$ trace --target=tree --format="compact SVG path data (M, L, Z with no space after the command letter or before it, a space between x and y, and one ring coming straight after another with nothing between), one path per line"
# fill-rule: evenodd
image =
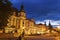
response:
M3 27L7 26L8 21L7 20L9 16L10 14L11 16L12 10L12 3L8 0L0 0L0 28L5 28Z

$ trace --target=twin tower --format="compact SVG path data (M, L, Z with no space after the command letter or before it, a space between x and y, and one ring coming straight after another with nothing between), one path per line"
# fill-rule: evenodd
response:
M24 10L24 6L22 5L21 4L21 9L20 10L17 14L19 15L17 16L16 17L16 12L14 11L12 16L10 18L9 16L8 22L10 22L6 25L9 27L12 27L18 29L20 28L21 30L24 26L25 27L28 29L29 26L32 27L34 26L34 20L32 19L30 20L26 18L26 15Z
M23 24L26 18L26 16L23 5L21 5L21 8L19 12L17 13L18 15L16 17L16 11L14 11L12 16L10 18L9 16L8 22L10 23L6 24L11 27L12 26L13 27L17 27L17 28L22 25L22 22Z

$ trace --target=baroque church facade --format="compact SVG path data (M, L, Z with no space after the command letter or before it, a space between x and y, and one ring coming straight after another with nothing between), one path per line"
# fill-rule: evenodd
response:
M9 17L8 21L9 23L7 24L7 27L5 27L5 33L16 33L15 35L17 35L17 32L18 34L21 35L24 30L24 33L28 35L28 34L37 34L38 33L39 34L40 33L46 32L48 30L45 24L39 24L38 26L37 24L36 25L34 19L31 19L30 20L26 18L26 12L24 11L24 6L23 5L21 5L21 8L20 11L17 13L18 14L18 16L16 16L16 12L14 10L13 15ZM44 31L42 32L42 31ZM44 29L44 30L43 30Z

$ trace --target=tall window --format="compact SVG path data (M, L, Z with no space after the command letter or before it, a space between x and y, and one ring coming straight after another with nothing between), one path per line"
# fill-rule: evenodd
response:
M23 22L23 28L24 26L24 20Z

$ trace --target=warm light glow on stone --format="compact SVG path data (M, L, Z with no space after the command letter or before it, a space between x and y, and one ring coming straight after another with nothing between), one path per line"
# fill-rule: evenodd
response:
M50 30L48 30L47 32L48 34Z
M37 32L37 34L40 34L40 32Z
M60 26L57 26L58 29L60 29Z
M12 32L12 30L15 36L21 35L23 32L24 31L24 36L25 34L30 35L30 34L44 34L46 32L47 28L44 24L39 24L39 25L38 24L35 24L35 22L34 19L32 19L30 20L26 18L26 15L25 12L19 12L19 13L17 13L18 14L18 16L16 16L15 12L13 12L13 15L11 17L9 17L7 26L10 26L5 28L5 31L7 34L8 32ZM9 28L10 27L10 28Z

